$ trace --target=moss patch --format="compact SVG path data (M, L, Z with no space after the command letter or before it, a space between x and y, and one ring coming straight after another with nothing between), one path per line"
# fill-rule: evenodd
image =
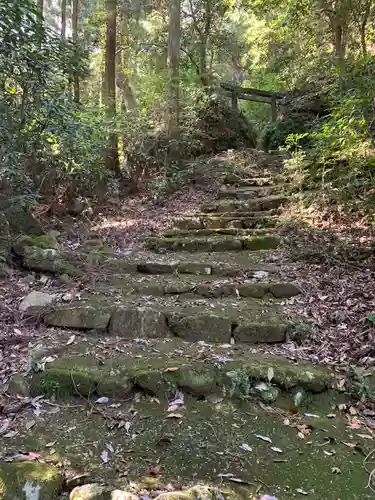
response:
M26 499L49 500L53 500L58 498L62 488L63 482L63 477L55 467L35 461L31 462L17 462L0 464L0 497L4 500Z

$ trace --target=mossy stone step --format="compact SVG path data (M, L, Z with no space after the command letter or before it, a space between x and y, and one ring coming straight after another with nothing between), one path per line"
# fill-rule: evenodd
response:
M178 274L201 275L232 276L245 273L250 275L257 271L262 270L275 273L278 269L272 265L262 263L263 253L254 251L251 255L238 251L235 258L232 253L218 252L211 254L207 252L192 254L181 252L168 254L168 256L158 255L136 254L124 258L105 252L74 252L51 249L44 249L37 247L26 247L24 251L23 262L24 267L37 271L59 274L67 274L71 276L78 276L83 275L94 266L98 266L105 272L114 272L152 274Z
M223 235L226 236L247 236L262 235L270 233L267 229L263 228L234 228L223 228L185 229L176 229L168 230L163 233L163 237L173 238L180 237L190 237L215 236Z
M95 297L66 305L55 305L53 309L44 314L45 325L66 328L101 331L127 339L142 338L159 338L176 336L187 341L199 341L227 343L233 338L238 343L272 343L284 341L291 326L283 317L276 303L263 301L228 298L216 299L189 299L170 297L153 298L142 296L120 300L114 304L108 297Z
M148 238L146 244L148 248L154 251L164 251L168 250L173 251L202 252L215 252L232 251L251 250L249 251L271 249L278 247L280 241L278 237L270 235L263 236L231 237L232 236L204 237L154 237Z
M161 398L165 398L173 394L177 388L195 396L208 396L214 394L235 398L242 397L260 397L255 388L261 381L276 390L273 392L275 401L281 391L288 391L297 388L314 393L319 393L337 386L335 374L329 368L315 366L309 363L293 363L280 357L255 354L244 346L238 349L227 347L225 349L207 345L187 344L177 339L153 340L146 343L133 343L123 344L121 350L112 350L108 356L103 355L102 349L95 340L89 340L66 348L56 360L45 365L44 371L34 373L31 380L32 394L46 393L50 395L63 396L78 394L83 397L102 396L123 398L137 388Z
M275 227L279 221L277 217L270 215L266 215L262 212L258 213L252 213L252 216L235 213L228 216L215 214L207 215L187 216L176 219L174 225L177 229L186 230L213 229L229 229L238 228L243 229Z
M193 277L181 275L177 276L175 275L153 276L141 277L137 275L119 275L117 276L112 276L107 280L102 279L100 283L96 283L94 290L101 293L111 294L113 296L125 296L134 294L139 295L147 295L159 297L166 295L182 295L208 297L213 298L232 297L262 298L269 296L276 298L286 298L294 296L301 292L294 284L286 282L260 282L242 279L241 281L237 282L232 279L224 278L219 279L215 276L197 276Z
M205 212L225 213L230 212L245 213L251 211L266 211L279 208L284 203L287 201L285 196L277 195L273 196L256 198L252 200L245 201L235 200L219 200L215 202L201 205L201 210Z
M235 188L223 188L219 191L218 196L219 199L227 199L248 200L252 200L261 197L265 197L273 195L282 193L283 189L283 185L276 185L262 186L251 186Z
M245 187L254 186L268 186L273 184L275 180L273 177L269 176L249 177L250 178L237 175L234 173L230 173L225 176L224 180L225 184Z

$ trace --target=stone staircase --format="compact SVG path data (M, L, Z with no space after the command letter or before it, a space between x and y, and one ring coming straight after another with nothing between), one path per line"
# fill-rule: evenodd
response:
M278 280L278 267L266 262L268 250L277 248L280 242L277 232L277 211L285 198L279 185L273 185L271 179L244 179L244 185L224 187L219 191L217 201L201 206L199 212L175 218L175 227L161 236L146 238L145 245L148 249L147 260L142 262L142 258L131 256L126 259L105 259L102 263L107 272L93 288L88 287L78 303L74 302L55 306L54 310L45 315L44 321L49 326L104 331L128 340L136 338L166 338L176 337L189 341L200 341L224 343L272 343L285 341L291 326L283 317L280 300L299 294L297 286ZM230 211L221 212L223 206L230 207ZM125 273L118 272L123 264Z

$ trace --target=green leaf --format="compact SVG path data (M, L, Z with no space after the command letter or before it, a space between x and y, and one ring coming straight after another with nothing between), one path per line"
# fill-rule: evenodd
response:
M375 315L369 315L367 318L370 322L375 324Z

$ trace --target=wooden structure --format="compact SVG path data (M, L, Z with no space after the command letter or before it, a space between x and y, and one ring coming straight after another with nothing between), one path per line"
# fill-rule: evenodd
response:
M277 100L283 99L287 94L282 92L275 92L262 90L251 88L247 88L239 86L230 82L221 82L221 87L229 93L230 93L232 101L232 107L236 109L238 108L238 101L239 99L265 103L269 104L271 107L271 117L272 121L275 121L277 116Z

